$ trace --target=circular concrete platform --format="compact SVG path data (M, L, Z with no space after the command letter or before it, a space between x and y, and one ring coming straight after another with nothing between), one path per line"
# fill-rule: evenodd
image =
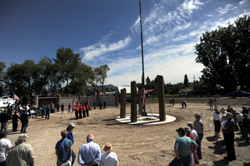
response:
M156 125L169 123L175 121L176 119L175 117L168 115L166 115L166 120L164 121L160 121L158 117L159 117L159 114L148 114L148 116L144 116L138 115L137 118L137 122L131 122L131 115L129 114L127 114L125 118L123 118L117 117L116 120L117 121L121 123L123 123L135 125Z

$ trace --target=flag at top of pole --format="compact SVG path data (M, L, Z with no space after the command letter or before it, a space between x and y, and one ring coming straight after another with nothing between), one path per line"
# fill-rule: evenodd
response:
M15 100L19 100L19 98L14 92L13 94L13 99Z

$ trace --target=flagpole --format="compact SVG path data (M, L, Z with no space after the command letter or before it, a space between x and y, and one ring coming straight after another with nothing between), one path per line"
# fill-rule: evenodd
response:
M140 15L140 21L141 35L141 46L142 60L142 76L144 78L142 78L145 85L145 81L144 68L144 61L143 46L143 40L142 25L141 10L141 0L139 0ZM145 105L144 107L144 112L146 112Z

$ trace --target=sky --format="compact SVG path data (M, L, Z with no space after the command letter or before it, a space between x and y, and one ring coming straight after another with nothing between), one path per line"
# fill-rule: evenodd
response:
M106 64L110 67L105 84L122 85L130 85L131 81L141 82L142 73L141 42L141 35L139 13L139 0L56 0L0 0L0 61L5 61L7 68L12 63L23 63L27 58L37 62L45 56L52 58L56 58L56 50L62 47L70 47L76 53L80 54L83 63L95 67ZM164 76L165 83L169 82L173 83L183 82L185 73L187 73L190 83L195 75L196 81L202 74L203 65L195 62L196 55L194 46L199 43L203 32L215 30L220 26L222 27L234 22L237 18L243 15L250 15L250 0L141 0L142 18L143 45L145 73L145 79L148 75L151 80L158 75Z

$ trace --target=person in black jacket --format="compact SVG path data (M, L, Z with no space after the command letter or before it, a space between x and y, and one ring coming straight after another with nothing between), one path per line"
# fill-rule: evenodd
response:
M20 117L21 123L22 121L21 133L26 133L26 129L28 121L27 111L25 112L23 112Z
M3 131L7 131L7 123L9 119L9 117L6 112L6 111L5 109L3 113L1 113L1 119L0 117L1 121L1 133Z
M13 128L13 132L16 131L17 131L18 121L19 116L18 116L16 111L15 111L12 117Z

